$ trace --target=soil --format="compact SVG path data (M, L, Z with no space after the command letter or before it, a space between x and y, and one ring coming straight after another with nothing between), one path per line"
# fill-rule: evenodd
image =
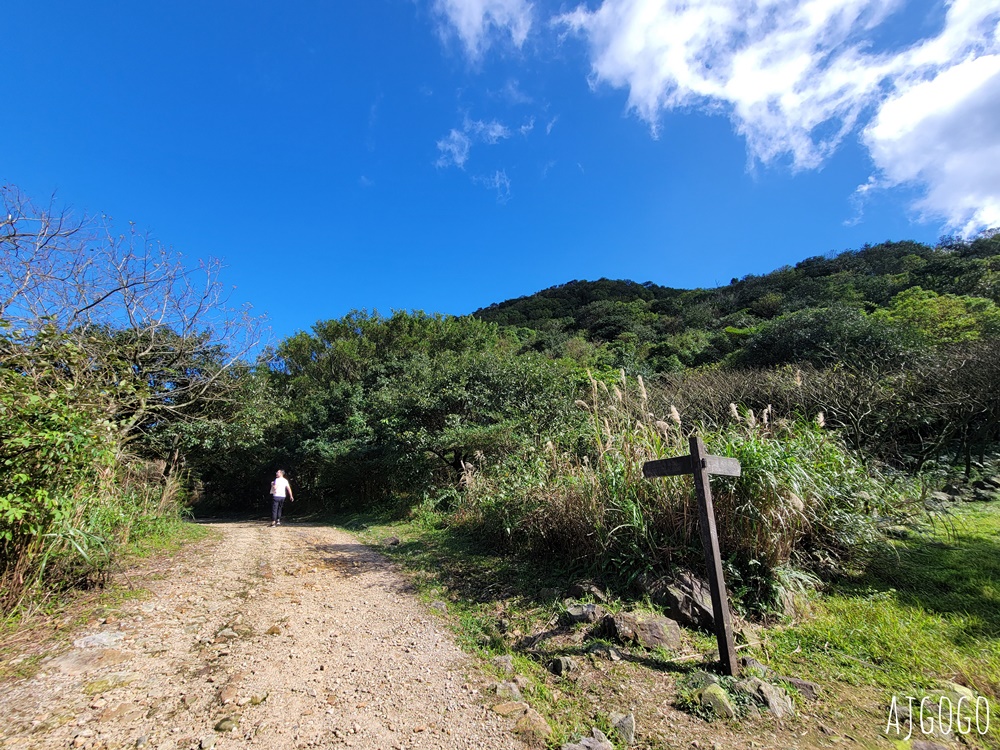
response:
M486 692L495 685L457 645L439 615L416 598L406 582L383 557L344 532L329 527L298 524L274 528L259 522L214 523L214 540L192 545L172 556L129 573L131 583L150 592L147 598L130 600L105 617L91 621L63 638L22 645L6 666L38 663L38 671L26 678L7 680L0 691L0 748L148 748L152 749L353 747L358 748L523 748L513 718L497 715Z

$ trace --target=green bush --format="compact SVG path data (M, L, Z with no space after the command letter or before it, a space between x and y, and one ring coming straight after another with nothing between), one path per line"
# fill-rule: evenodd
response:
M613 386L592 378L589 399L577 403L589 416L589 447L583 454L550 443L527 458L519 470L512 462L472 479L459 513L493 539L504 534L512 545L540 555L559 555L588 563L627 583L649 574L662 574L679 565L700 568L704 558L698 528L698 511L691 478L644 479L641 468L645 461L689 453L688 435L698 431L711 453L738 458L743 470L739 479L716 477L712 483L721 547L734 580L734 591L743 591L748 608L766 608L776 603L781 587L797 585L814 574L830 575L860 565L884 538L883 529L912 507L900 500L899 488L873 467L864 465L832 431L809 419L775 419L769 409L759 414L734 408L729 420L716 426L685 422L674 407L664 419L654 418L643 381L629 382L623 377Z

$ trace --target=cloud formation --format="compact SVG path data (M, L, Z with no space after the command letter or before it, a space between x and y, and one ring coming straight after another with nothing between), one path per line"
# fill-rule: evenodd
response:
M442 168L454 165L462 169L468 159L471 146L471 140L465 133L453 128L447 136L436 143L439 152L439 156L435 163L437 167Z
M474 177L473 181L487 188L495 191L497 203L502 204L506 204L509 200L511 196L511 182L507 175L505 170L497 170L493 175Z
M508 35L516 47L521 48L532 26L533 5L525 0L435 0L434 5L436 11L443 17L460 40L470 58L479 59L495 37Z
M556 25L580 33L590 46L592 86L602 83L628 89L628 106L658 134L663 112L691 108L727 114L745 138L751 158L765 164L787 157L795 169L817 168L859 125L877 171L868 186L920 185L925 193L917 208L923 215L943 217L951 226L968 231L1000 221L1000 128L993 124L1000 115L1000 0L952 0L939 34L902 48L876 50L877 31L902 6L900 0L604 0L595 8L580 7L555 19Z
M454 166L464 169L474 142L479 142L494 145L501 141L511 137L510 128L496 120L485 121L481 120L472 120L466 116L461 129L452 129L447 136L437 141L436 145L440 155L435 162L436 167L442 168Z

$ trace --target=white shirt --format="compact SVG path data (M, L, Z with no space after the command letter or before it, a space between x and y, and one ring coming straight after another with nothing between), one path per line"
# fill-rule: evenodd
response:
M279 497L285 497L290 483L283 477L277 477L274 481L274 496Z

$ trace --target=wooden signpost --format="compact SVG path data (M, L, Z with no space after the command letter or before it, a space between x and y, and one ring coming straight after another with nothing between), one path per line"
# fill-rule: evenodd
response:
M648 478L693 474L699 507L699 526L705 554L712 600L715 627L722 669L727 675L736 676L738 672L731 617L723 575L721 558L709 480L711 474L739 477L741 473L741 466L736 459L717 456L707 454L702 439L698 435L690 437L690 455L646 462L643 467L643 475Z

